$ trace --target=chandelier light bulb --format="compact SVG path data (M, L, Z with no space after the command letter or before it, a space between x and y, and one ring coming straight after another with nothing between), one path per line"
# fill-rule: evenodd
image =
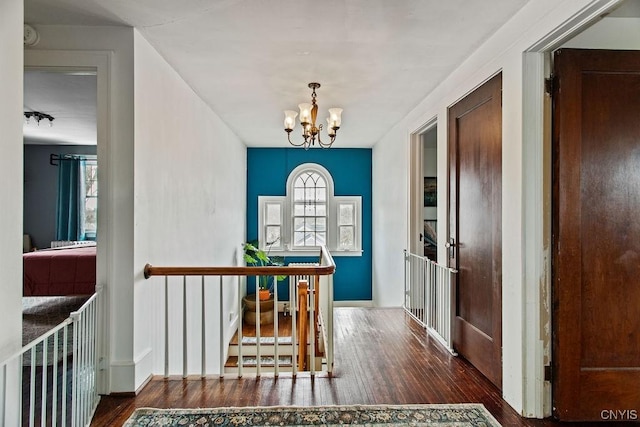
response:
M333 128L335 127L332 125L332 121L331 117L326 118L328 126L327 127L327 133L331 138L331 136L335 136L336 132Z
M328 110L330 115L330 127L335 128L340 127L341 123L341 116L343 109L341 108L332 108Z
M284 127L286 131L292 131L295 126L295 118L297 117L298 113L292 110L287 110L283 113L285 114Z
M301 103L303 104L299 104L300 114L300 122L303 123L310 123L311 121L311 104L307 103Z

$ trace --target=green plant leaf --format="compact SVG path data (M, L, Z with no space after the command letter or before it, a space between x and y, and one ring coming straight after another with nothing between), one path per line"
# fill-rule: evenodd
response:
M254 265L258 263L258 260L257 260L247 253L244 254L244 259L247 264L251 264Z

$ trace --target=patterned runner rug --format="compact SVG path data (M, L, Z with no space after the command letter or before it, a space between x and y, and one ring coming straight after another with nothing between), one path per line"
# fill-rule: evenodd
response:
M145 408L137 409L127 421L123 427L182 426L231 426L235 427L254 426L338 426L348 424L374 426L427 426L450 427L483 426L499 427L500 425L482 404L433 404L429 405L365 405L309 407L254 407L232 408L190 409L159 409Z

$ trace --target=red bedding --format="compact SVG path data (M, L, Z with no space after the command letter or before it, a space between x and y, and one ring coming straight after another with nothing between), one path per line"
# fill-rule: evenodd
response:
M96 279L96 246L89 247L79 247L44 250L23 254L24 277L23 288L23 296L56 296L94 294Z

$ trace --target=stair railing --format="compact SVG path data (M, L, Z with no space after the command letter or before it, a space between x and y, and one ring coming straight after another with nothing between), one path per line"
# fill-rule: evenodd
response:
M200 350L200 377L206 377L208 373L207 364L209 350L217 346L207 338L216 331L207 330L208 319L217 314L219 324L217 349L219 360L219 376L224 377L226 357L229 343L233 335L229 336L226 330L228 325L225 316L225 290L234 285L228 279L235 279L237 289L238 337L238 377L243 377L242 310L243 277L260 276L276 277L281 276L295 277L309 276L319 283L321 279L326 289L327 310L323 322L326 332L325 352L327 371L331 375L333 368L333 275L335 271L335 262L326 247L321 246L318 264L296 264L285 266L242 266L220 267L160 267L147 264L144 269L145 278L164 276L164 377L168 378L171 372L176 371L171 358L182 359L182 377L185 378L194 371L189 366L190 352ZM274 285L274 375L278 376L280 369L278 323L278 287ZM260 304L256 291L256 375L260 376L262 372L260 322ZM298 345L298 339L296 335L296 292L291 292L288 306L292 316L292 333L293 361L296 361L296 348L305 344ZM206 298L213 299L213 295L206 291L212 289L213 294L217 293L217 306L214 315L207 309ZM319 287L310 280L312 319L317 303L314 289ZM181 277L181 298L171 298L169 294L176 296L175 286L179 286L174 279L170 282L170 277ZM169 319L181 317L182 329L181 333ZM193 336L194 330L201 341L200 345L190 343L188 337ZM188 312L191 315L200 311L200 321L189 322ZM311 339L311 355L316 353L316 341ZM181 345L182 357L179 357L173 349ZM197 291L191 278L200 277ZM293 375L297 374L297 364L293 362ZM315 363L312 362L310 372L315 375ZM198 300L197 308L192 306L194 300ZM317 329L313 331L314 337L318 335ZM182 335L181 340L175 335Z
M25 346L14 355L0 363L0 426L20 425L63 426L89 426L100 399L97 389L97 378L99 374L100 350L98 346L101 323L101 286L96 286L96 291L77 311L70 313L69 317L56 326Z
M308 284L306 280L301 280L298 284L298 306L299 318L298 322L299 340L300 345L297 363L299 370L306 370L307 351L308 333L308 311L307 304L309 292L308 291Z

